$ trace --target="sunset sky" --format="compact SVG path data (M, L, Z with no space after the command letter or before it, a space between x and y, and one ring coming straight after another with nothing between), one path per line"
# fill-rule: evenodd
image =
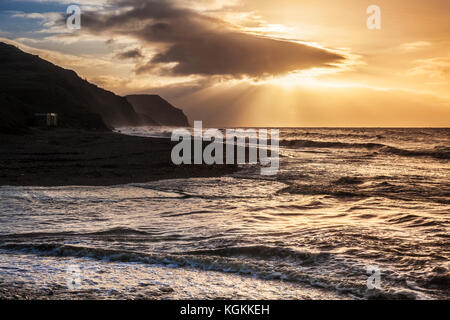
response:
M450 1L446 0L325 0L147 0L95 0L91 1L41 0L34 1L2 0L0 4L0 41L8 42L61 66L75 70L82 77L117 94L148 93L159 94L185 111L191 120L204 120L208 126L380 126L450 126ZM78 3L82 10L80 30L69 30L64 22L67 5ZM370 15L365 12L370 5L378 5L381 10L381 30L369 30L365 24Z

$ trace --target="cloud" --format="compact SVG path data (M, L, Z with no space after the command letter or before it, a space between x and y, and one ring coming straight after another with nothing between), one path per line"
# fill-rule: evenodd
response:
M2 42L13 45L24 51L38 56L59 66L67 69L76 70L80 77L87 78L88 80L94 78L99 74L103 74L105 70L114 70L113 75L115 73L120 75L129 73L126 67L119 68L115 62L111 60L109 56L97 57L90 56L88 57L78 56L71 54L58 52L53 50L41 49L33 47L34 44L32 39L17 39L21 41L10 40L0 37L0 42Z
M89 5L102 6L107 4L108 2L108 0L79 0L75 1L71 0L34 0L35 2L48 3L52 3L67 4L69 5L75 3L79 5Z
M59 12L55 12L33 13L29 13L19 12L12 15L13 18L32 19L36 20L40 20L40 24L41 24L43 28L40 32L45 33L49 33L54 32L55 29L61 29L60 22L63 17L63 14ZM65 29L64 32L68 32Z
M12 35L10 32L6 31L0 29L0 37L7 37Z
M117 58L125 60L126 59L133 59L142 58L143 56L143 55L140 49L136 48L137 49L133 49L118 53L116 56Z
M343 56L332 51L295 42L264 37L242 32L233 25L222 20L194 10L176 6L173 2L160 0L147 1L141 0L122 0L114 2L119 9L105 13L97 12L90 12L84 13L82 19L83 29L96 34L131 36L138 39L144 44L151 45L158 44L159 51L149 59L147 63L139 68L140 72L167 69L174 75L189 75L193 74L210 76L215 75L241 77L261 77L285 74L293 71L307 69L315 67L331 67L345 60Z
M426 41L415 41L417 42L413 42L405 43L401 45L401 49L404 51L416 51L423 48L428 47L432 45L430 42Z
M416 62L417 66L408 71L407 75L423 75L427 76L431 79L440 80L450 80L450 57L435 57L433 58L417 60Z

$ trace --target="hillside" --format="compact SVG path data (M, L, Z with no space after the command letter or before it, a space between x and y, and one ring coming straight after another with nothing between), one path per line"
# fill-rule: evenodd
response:
M7 132L32 125L34 120L34 113L42 113L53 112L58 113L60 126L65 127L93 129L107 129L107 127L126 126L134 126L146 124L145 120L140 118L125 98L118 96L111 92L102 89L82 79L73 71L64 69L38 57L24 52L11 45L0 43L0 131Z
M188 118L186 116L183 111L173 106L168 102L159 96L157 95L129 95L125 97L132 105L137 113L149 117L155 121L160 125L175 126L189 126Z

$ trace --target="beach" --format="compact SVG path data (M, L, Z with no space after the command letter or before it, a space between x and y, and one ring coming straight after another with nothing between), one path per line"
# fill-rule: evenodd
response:
M342 299L449 299L449 169L449 129L332 129L296 128L280 130L280 170L276 176L262 176L258 166L248 165L215 168L199 166L173 167L168 160L172 142L167 138L152 138L162 132L151 128L120 129L142 137L105 132L45 131L30 135L2 137L2 185L0 191L0 299L261 299L265 300Z
M0 135L0 185L23 186L60 186L69 185L102 186L151 181L163 179L218 176L236 171L236 166L177 166L172 164L171 157L171 151L176 142L172 142L168 139L129 136L118 133L106 131L92 131L72 129L40 129L34 128L23 134L8 135L4 134Z
M339 306L326 300L450 300L450 47L449 0L409 1L407 6L397 1L267 1L105 0L72 2L64 0L3 0L0 9L0 300L23 300L5 304L28 304L36 300L142 300L145 314L164 314L168 318L282 317L281 313L300 314L310 307L317 316L327 311L337 315ZM118 310L128 315L130 310L120 302ZM267 314L258 312L260 306L267 306ZM321 306L307 300L322 300Z

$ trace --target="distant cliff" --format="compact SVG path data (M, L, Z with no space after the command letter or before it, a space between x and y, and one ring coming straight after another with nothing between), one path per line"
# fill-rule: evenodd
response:
M158 125L177 126L189 126L189 122L187 116L183 112L183 111L173 106L168 102L159 96L157 95L129 95L125 97L132 105L137 113L148 117L155 121Z
M109 127L126 126L134 126L150 124L150 120L139 116L125 98L118 96L111 92L102 89L82 79L73 71L64 69L38 57L24 52L13 46L0 42L0 131L9 132L19 128L26 127L32 124L34 119L34 113L44 113L51 112L58 113L59 126L66 127L96 129L105 129Z

